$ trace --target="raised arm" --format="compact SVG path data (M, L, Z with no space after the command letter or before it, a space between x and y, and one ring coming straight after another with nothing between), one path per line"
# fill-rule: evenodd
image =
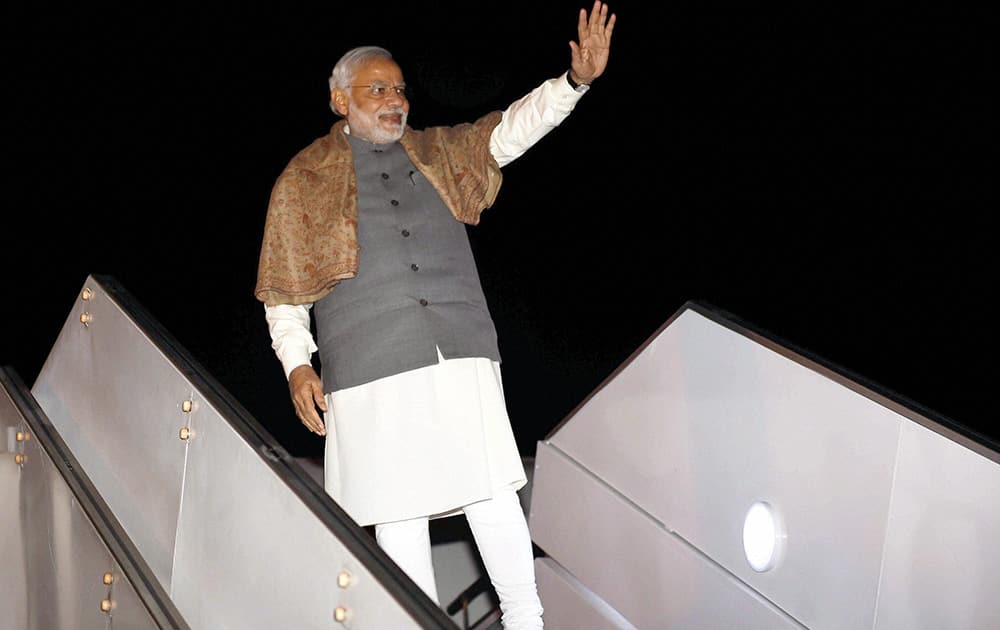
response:
M608 6L598 0L588 17L586 9L581 9L578 24L579 43L571 41L571 69L554 79L548 80L528 94L513 103L504 111L501 123L495 128L490 141L490 151L501 167L511 163L558 125L570 114L592 81L601 75L606 68L609 56L611 36L616 19L614 14L608 15Z

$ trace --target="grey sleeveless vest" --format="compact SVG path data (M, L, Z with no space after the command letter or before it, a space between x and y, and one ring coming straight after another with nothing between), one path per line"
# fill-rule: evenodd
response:
M378 145L348 135L352 147L358 194L358 239L360 254L357 277L343 280L313 307L324 389L328 393L437 363L437 346L445 358L480 357L500 361L495 328L486 303L464 224L456 220L427 179L416 169L400 144Z

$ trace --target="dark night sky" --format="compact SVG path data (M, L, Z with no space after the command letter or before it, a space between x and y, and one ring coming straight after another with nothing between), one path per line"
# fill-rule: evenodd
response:
M470 235L500 339L508 405L522 451L527 452L687 300L710 304L990 440L1000 441L1000 424L993 399L995 233L992 228L994 120L992 36L983 17L960 9L866 11L803 8L762 13L622 1L611 6L619 15L609 68L567 121L506 171L500 198ZM327 104L326 78L342 51L371 42L393 50L415 92L410 123L416 127L467 121L506 104L567 67L579 2L541 2L388 5L356 2L350 11L291 4L186 12L170 7L102 11L91 6L43 14L3 9L4 222L0 232L7 324L0 346L0 360L32 384L89 274L112 275L255 417L295 454L318 454L321 445L297 423L259 305L251 296L269 188L288 159L335 122Z

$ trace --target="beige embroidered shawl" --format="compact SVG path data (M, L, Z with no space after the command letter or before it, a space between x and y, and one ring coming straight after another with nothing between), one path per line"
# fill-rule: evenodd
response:
M341 120L333 126L329 134L315 141L295 156L278 178L272 190L265 225L255 289L256 298L268 305L313 303L329 293L337 282L355 276L358 265L357 224L357 194L351 147L343 131L346 121ZM428 178L457 220L476 225L482 211L494 203L502 181L500 167L489 151L489 137L501 118L501 112L493 112L475 122L449 127L436 127L418 131L407 128L400 142L416 167Z

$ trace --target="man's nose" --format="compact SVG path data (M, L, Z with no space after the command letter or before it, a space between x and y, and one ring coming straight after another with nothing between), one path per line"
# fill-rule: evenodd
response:
M394 107L401 107L406 99L394 90L390 90L386 100L387 105Z

